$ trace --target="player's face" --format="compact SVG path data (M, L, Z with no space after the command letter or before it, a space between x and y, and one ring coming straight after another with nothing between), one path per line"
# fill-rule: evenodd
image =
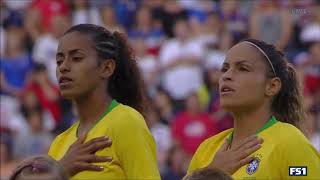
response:
M92 91L102 81L99 77L99 71L96 51L93 48L92 42L87 35L77 32L73 32L65 35L61 38L59 42L58 49L56 57L57 65L56 74L59 84L60 91L62 96L69 99L73 99L81 97L86 95Z
M233 112L237 111L248 110L252 108L257 107L265 101L266 77L267 65L265 61L261 56L259 51L250 45L242 42L232 47L228 52L222 68L222 74L219 80L220 98L222 108L226 109L228 111Z

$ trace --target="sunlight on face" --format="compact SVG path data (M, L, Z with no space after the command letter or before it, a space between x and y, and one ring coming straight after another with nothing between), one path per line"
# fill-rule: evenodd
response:
M260 105L266 100L265 96L266 80L267 65L265 61L257 49L246 43L243 42L238 44L231 48L228 52L222 68L222 75L219 81L221 107L229 111L233 111L238 109L249 108Z

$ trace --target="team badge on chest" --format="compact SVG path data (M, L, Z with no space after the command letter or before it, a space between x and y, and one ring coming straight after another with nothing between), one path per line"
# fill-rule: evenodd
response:
M247 174L251 175L255 173L256 172L258 168L260 163L260 159L257 157L255 157L248 165L246 169Z

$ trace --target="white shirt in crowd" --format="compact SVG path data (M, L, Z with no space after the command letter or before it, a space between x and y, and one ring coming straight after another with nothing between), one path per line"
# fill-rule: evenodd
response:
M90 9L77 10L73 12L72 17L72 23L73 25L89 23L94 24L102 25L101 18L100 20L100 15L98 9L94 8L90 8Z
M310 139L311 144L315 147L318 152L320 152L320 132L315 132L317 133L314 133Z
M3 128L7 128L17 134L26 134L29 126L27 120L25 119L20 111L20 103L18 99L16 98L4 95L1 95L0 98L1 98L0 105L0 123ZM43 127L45 131L52 131L55 127L55 123L53 117L48 111L44 110L43 109L42 115L43 123Z
M164 88L168 91L173 98L178 100L183 99L187 96L192 92L198 90L202 83L202 72L200 63L203 53L203 48L201 44L196 41L192 41L190 40L183 43L175 39L172 39L164 44L161 50L160 55L160 63L162 67L168 65L174 61L178 58L183 61L183 57L197 57L200 66L181 65L165 70L162 78Z
M58 41L53 35L49 34L45 34L37 39L34 46L33 53L33 60L36 62L44 64L46 66L50 80L55 84L57 84L58 83L56 77L56 54L58 46Z
M148 91L149 95L154 95L156 88L157 83L158 81L156 73L157 73L157 66L156 58L152 55L146 55L146 56L139 58L138 56L137 60L138 59L137 63L140 70Z
M223 51L219 50L213 50L209 51L206 55L204 64L206 69L215 69L219 70L221 69L226 56L226 55Z
M155 140L157 149L157 159L160 172L161 172L164 170L166 161L167 161L168 152L172 145L172 140L171 142L172 137L170 131L170 130L167 126L160 123L158 123L156 124L150 128L150 130Z
M5 42L6 44L5 35L5 31L1 26L0 29L0 57L4 56L5 48Z

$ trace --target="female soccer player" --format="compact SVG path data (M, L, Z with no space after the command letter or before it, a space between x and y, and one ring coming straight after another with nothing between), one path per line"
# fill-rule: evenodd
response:
M216 167L217 164L225 164L217 167L226 171L236 179L280 179L297 178L298 173L292 168L299 168L304 178L320 179L320 155L309 142L300 130L303 118L302 101L299 85L294 68L285 59L284 55L273 46L257 40L249 39L237 44L231 48L227 54L222 70L223 73L219 83L221 103L222 107L233 114L234 120L234 128L220 133L208 139L201 144L194 155L189 167L188 173L200 168L207 167ZM263 139L264 142L260 145L256 145L253 143L248 143L244 146L254 148L260 146L262 147L253 153L244 152L243 156L227 156L244 147L238 145L243 143L243 140L250 141L250 136L257 136ZM232 164L243 164L239 169L231 167ZM242 163L251 158L250 163ZM217 158L223 154L226 158Z
M78 156L78 161L71 161L79 166L83 165L83 169L88 169L84 163L99 162L94 164L93 170L98 166L102 167L101 171L82 171L79 173L67 172L72 175L75 174L72 178L77 179L160 179L156 159L156 151L154 139L148 129L142 115L138 112L143 112L143 91L139 73L136 63L126 42L122 35L116 32L112 33L102 27L89 24L81 24L72 27L64 34L60 40L56 57L57 63L57 78L59 82L60 91L62 96L73 101L79 114L79 120L67 130L56 138L52 144L49 151L49 155L55 159L61 161L64 167L68 172L68 159L72 156ZM102 138L97 137L108 136L112 141L111 147L100 150L95 153L93 149L106 143ZM90 146L82 147L84 134L87 134L84 142L92 142ZM112 161L108 162L106 157L112 157Z

